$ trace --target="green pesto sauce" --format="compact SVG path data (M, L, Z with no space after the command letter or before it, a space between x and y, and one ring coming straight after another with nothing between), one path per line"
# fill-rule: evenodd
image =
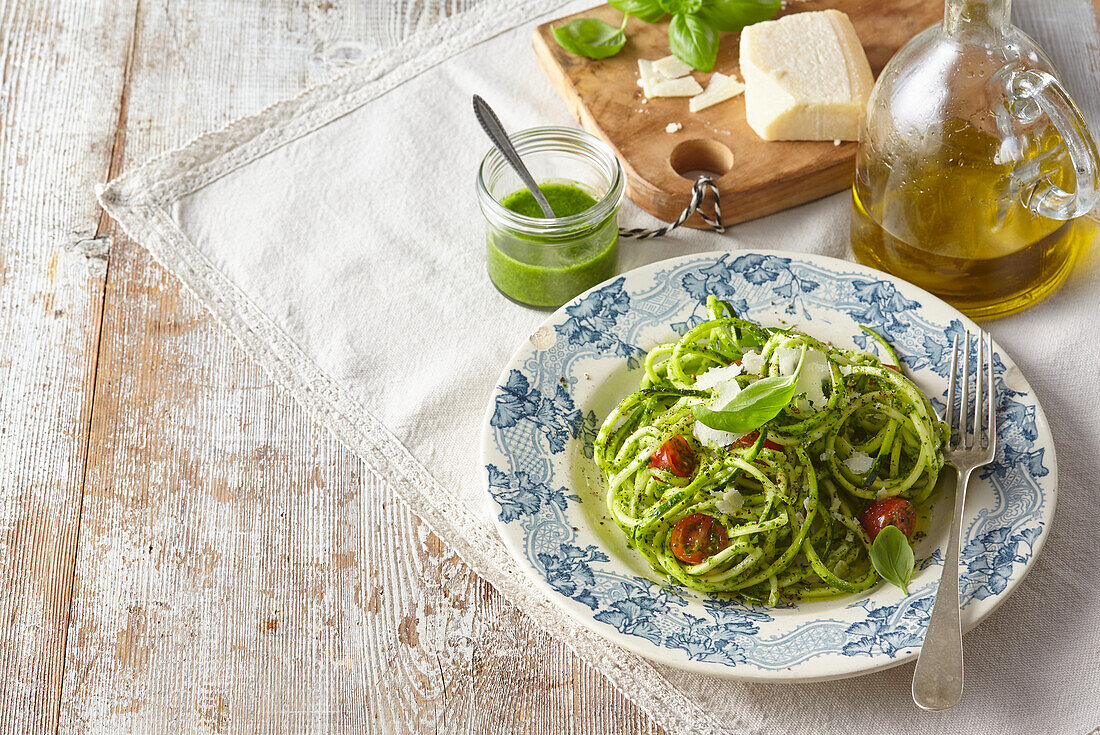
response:
M618 263L618 238L617 215L615 210L606 219L577 228L575 235L553 238L542 238L514 231L490 228L487 239L487 270L494 284L506 297L523 304L540 307L557 307L589 288L615 275ZM575 185L547 183L539 185L558 218L582 213L596 204L596 198ZM503 206L522 215L546 220L530 191L523 189L507 196L500 202Z
M547 183L538 185L556 216L562 218L578 214L596 205L596 199L578 187L568 184ZM541 219L545 219L544 214L530 191L524 188L504 198L501 203L504 207L524 216Z

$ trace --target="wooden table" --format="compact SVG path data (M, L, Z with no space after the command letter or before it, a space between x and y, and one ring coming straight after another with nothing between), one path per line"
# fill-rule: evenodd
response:
M423 15L424 3L318 0L302 1L0 0L0 363L4 376L0 413L0 729L6 732L514 732L645 733L659 731L653 722L471 572L398 502L380 478L316 426L240 352L193 298L105 217L94 200L93 187L208 130L330 78L344 61L401 38ZM453 1L428 3L429 9L460 6Z

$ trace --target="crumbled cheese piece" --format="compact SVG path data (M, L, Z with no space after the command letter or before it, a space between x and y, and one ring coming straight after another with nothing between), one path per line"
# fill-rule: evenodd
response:
M744 434L723 431L710 428L698 421L694 423L693 431L697 439L704 445L718 447L725 447L734 443L744 436Z
M742 373L742 365L732 364L731 365L722 367L713 367L696 377L695 387L701 389L710 389L725 381L732 380Z
M652 63L652 68L666 78L671 79L677 78L685 76L691 72L693 67L673 55L669 55Z
M866 453L859 451L855 451L851 456L844 460L844 463L853 473L862 475L870 470L874 463L874 459Z
M677 132L682 129L682 124L675 122L670 122L665 128L665 132L671 134Z
M722 496L715 502L715 506L718 511L726 514L730 514L734 513L744 505L744 496L735 488L731 487L724 492Z
M645 93L648 98L660 97L691 97L703 91L698 82L692 77L684 77L675 79L663 79L654 83L650 89Z
M746 27L740 35L740 69L745 81L746 117L750 126L763 140L856 140L874 80L867 59L854 28L846 13L831 10L797 13Z
M744 91L745 85L736 79L716 71L712 76L705 91L689 100L689 109L692 114L739 95Z
M764 360L762 356L754 350L749 350L742 355L741 364L746 373L759 375L763 369L764 365Z

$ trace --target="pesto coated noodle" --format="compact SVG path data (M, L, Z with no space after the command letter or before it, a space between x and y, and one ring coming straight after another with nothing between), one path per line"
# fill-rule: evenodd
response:
M629 541L657 571L692 589L770 605L860 592L879 581L868 554L870 542L858 518L864 506L877 499L899 497L920 505L929 499L944 463L942 452L946 429L919 388L901 372L896 354L886 341L867 328L884 357L857 350L838 349L797 331L765 328L737 316L730 305L711 296L707 302L709 319L687 331L678 341L655 347L647 356L640 389L621 402L604 421L595 442L595 460L607 484L607 509ZM712 429L696 419L702 409L720 411L755 382L768 380L742 397L742 404L785 378L795 384L793 398L755 430L744 433Z

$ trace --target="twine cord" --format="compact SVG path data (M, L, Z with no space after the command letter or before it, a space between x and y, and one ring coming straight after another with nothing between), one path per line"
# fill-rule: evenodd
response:
M692 187L691 200L675 221L656 229L634 228L620 228L619 233L620 237L644 240L661 237L682 225L693 214L697 212L706 224L719 233L725 233L725 228L721 223L721 213L718 187L708 175L700 175ZM708 196L713 204L714 218L710 217L702 211L701 206Z

